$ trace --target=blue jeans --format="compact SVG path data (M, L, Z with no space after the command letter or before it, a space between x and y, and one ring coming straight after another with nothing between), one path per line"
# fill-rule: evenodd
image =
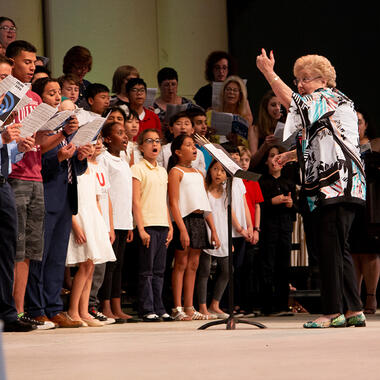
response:
M140 236L138 240L139 248L139 262L138 285L139 314L142 316L149 314L154 313L160 316L166 312L162 300L162 293L166 263L166 254L167 248L165 244L168 232L168 227L153 226L155 227L145 227L145 231L150 235L150 241L149 248L143 245Z

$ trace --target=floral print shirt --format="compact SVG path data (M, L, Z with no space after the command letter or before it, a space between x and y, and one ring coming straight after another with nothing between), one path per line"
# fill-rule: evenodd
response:
M358 120L352 101L337 89L326 88L317 90L309 95L302 96L293 92L291 104L284 129L288 136L297 132L297 149L302 175L303 188L311 211L320 206L338 202L351 202L364 204L366 196L366 185L363 164L360 157L358 127Z

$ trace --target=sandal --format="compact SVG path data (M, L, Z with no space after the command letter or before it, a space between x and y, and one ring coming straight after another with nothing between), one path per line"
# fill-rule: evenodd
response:
M172 313L171 317L176 321L189 321L193 319L183 311L183 307L178 306L178 307L172 309Z
M184 309L187 309L193 312L193 314L191 315L189 315L186 313L192 320L207 320L208 318L208 316L201 313L197 311L196 310L192 305L191 307L187 307Z

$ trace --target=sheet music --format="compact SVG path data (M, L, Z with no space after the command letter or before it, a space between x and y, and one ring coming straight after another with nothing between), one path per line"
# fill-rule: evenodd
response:
M99 117L94 120L80 127L70 142L79 147L91 142L95 142L97 137L101 130L106 119L107 118Z
M225 136L231 133L233 117L233 113L228 113L213 111L211 111L211 125L215 130L216 134Z
M214 111L208 111L209 113L210 126L215 129L215 133L222 136L226 136L232 132L237 134L242 137L246 139L248 138L248 121L239 115L234 115L236 114Z
M188 106L188 104L182 104L178 105L174 104L167 104L166 109L165 121L169 122L171 117L179 112L187 110Z
M100 115L83 109L84 108L79 108L74 110L74 113L78 120L79 126L80 127L100 117Z
M31 98L30 98L26 95L24 95L20 101L16 106L14 109L14 111L18 111L20 110L29 104L32 100Z
M221 148L219 148L213 144L209 143L211 144L205 144L204 146L221 164L228 170L230 174L234 175L238 170L241 170L241 167L226 154Z
M295 145L295 136L297 135L297 131L290 135L284 140L284 136L285 124L286 123L278 122L275 129L274 134L274 136L278 138L280 142L280 146L281 145L287 150L288 150L293 146Z
M146 98L144 103L144 107L149 108L149 107L153 107L154 100L155 100L157 92L157 88L147 88L146 94Z
M215 109L221 109L221 91L223 86L223 82L212 82L212 108Z
M42 103L36 107L26 118L22 120L22 126L20 129L20 137L24 138L32 135L41 128L41 126L45 124L57 111L57 109L45 103Z
M65 111L57 112L53 117L48 120L48 122L43 125L40 129L40 131L51 130L51 131L56 130L57 130L67 123L66 122L74 113L74 111L67 110Z
M0 82L0 96L5 95L0 106L0 126L2 126L15 108L20 101L24 96L28 90L28 87L18 80L11 75L9 75Z

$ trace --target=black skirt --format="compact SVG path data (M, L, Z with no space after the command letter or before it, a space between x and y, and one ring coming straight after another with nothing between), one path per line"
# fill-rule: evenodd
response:
M203 214L196 213L192 213L183 218L184 223L190 239L190 248L195 249L211 249L215 248L210 244L208 237L206 223ZM173 223L173 244L176 250L184 250L181 243L180 238L180 232L176 224L177 223Z

